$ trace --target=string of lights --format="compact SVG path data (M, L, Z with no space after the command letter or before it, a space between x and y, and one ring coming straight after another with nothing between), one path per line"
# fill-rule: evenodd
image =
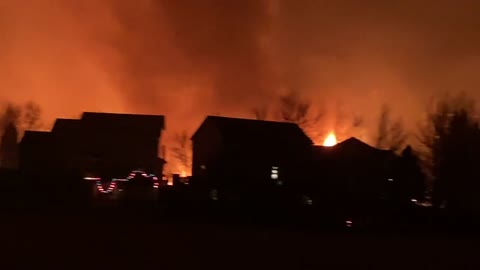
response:
M98 192L103 193L112 193L115 189L117 186L117 182L127 182L133 179L139 174L144 177L147 178L151 178L153 181L153 188L158 189L160 185L158 181L158 177L157 176L153 174L149 174L142 170L134 170L129 173L128 177L124 178L113 178L110 182L107 188L106 189L102 183L102 178L98 177L91 177L93 176L84 177L84 180L91 181L95 181L95 185L97 189Z

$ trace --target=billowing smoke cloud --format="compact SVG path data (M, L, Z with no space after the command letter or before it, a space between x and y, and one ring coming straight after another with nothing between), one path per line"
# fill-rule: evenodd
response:
M383 101L387 101L414 128L427 98L443 91L467 91L478 98L480 82L480 35L479 2L474 0L448 1L393 1L265 0L226 1L222 0L108 0L100 1L26 0L22 1L6 0L0 4L0 99L19 101L34 99L44 107L48 117L73 116L84 110L115 111L168 114L168 128L194 130L206 113L247 116L252 106L271 100L283 89L296 89L302 91L316 103L332 107L340 103L352 113L364 115L370 122Z

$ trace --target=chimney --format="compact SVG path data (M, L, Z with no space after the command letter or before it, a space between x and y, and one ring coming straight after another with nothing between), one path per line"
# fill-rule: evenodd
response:
M177 186L181 183L180 180L180 175L178 174L173 174L172 176L173 180L172 183L173 181L173 186Z

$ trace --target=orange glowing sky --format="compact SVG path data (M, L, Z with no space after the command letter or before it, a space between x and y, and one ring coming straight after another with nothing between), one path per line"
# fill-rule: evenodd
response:
M183 129L194 130L206 114L216 114L249 117L252 106L267 103L286 89L298 89L315 103L328 108L325 129L334 129L339 140L346 139L335 122L343 115L361 114L371 127L382 103L388 102L396 114L402 116L409 128L414 128L429 97L444 91L466 91L478 98L480 82L480 38L478 34L480 6L479 1L405 0L398 3L375 0L358 1L302 0L250 0L236 1L214 0L177 0L173 1L129 0L76 1L54 0L2 0L0 6L0 102L34 100L42 105L48 123L56 117L77 117L83 110L167 114L167 129L173 132ZM367 140L373 135L368 126L351 134Z

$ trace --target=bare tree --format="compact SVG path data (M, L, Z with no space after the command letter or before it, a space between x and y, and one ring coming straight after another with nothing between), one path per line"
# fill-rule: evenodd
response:
M405 131L402 121L399 119L392 119L390 108L386 105L383 105L380 114L377 128L376 147L382 149L388 149L394 151L398 151L404 146L407 139L407 134Z
M18 134L16 126L14 122L10 121L6 126L0 141L0 167L5 168L13 169L17 167L18 161Z
M20 120L21 114L21 109L20 107L13 104L14 103L8 103L3 112L0 116L0 133L4 133L3 132L9 124L13 124L17 127Z
M173 148L172 146L172 151L173 157L177 160L184 171L187 172L191 171L191 157L192 153L191 144L189 139L188 132L185 130L177 134L175 134L174 139L175 146Z
M285 95L280 97L278 105L278 114L279 120L287 122L295 123L301 127L310 137L316 137L315 133L320 126L320 122L324 116L324 112L321 107L318 111L314 110L310 101L303 98L298 91L291 91Z
M291 91L285 95L280 97L279 102L279 118L283 121L295 123L301 126L310 122L310 115L311 103L302 99L298 91Z
M478 179L480 175L474 157L480 155L480 126L478 120L475 116L475 102L464 94L454 96L448 95L438 100L428 109L426 123L421 127L419 139L424 148L423 157L424 164L433 185L433 199L436 206L446 205L452 208L475 208L480 211L480 202L476 193L479 187Z
M252 113L255 119L258 120L267 120L268 116L269 110L268 106L257 106L252 109Z
M335 116L335 122L334 129L335 133L338 138L343 138L353 136L360 130L363 126L364 121L362 117L346 110L345 109L340 102L337 102Z
M22 119L23 125L24 130L32 130L36 129L41 128L42 124L40 121L41 121L41 112L42 114L41 108L37 103L30 101L25 104L23 111L23 115Z

